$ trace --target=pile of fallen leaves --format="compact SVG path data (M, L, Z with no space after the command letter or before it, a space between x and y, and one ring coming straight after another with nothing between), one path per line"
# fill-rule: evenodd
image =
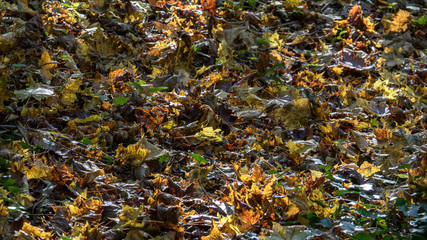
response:
M324 1L302 0L270 1L161 0L135 1L121 0L43 1L8 0L0 2L0 233L2 239L310 239L424 239L427 229L427 40L427 21L425 1Z

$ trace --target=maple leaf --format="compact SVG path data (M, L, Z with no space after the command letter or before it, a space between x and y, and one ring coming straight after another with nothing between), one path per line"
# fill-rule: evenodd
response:
M220 240L224 239L222 235L220 230L214 220L212 218L212 229L209 235L207 236L202 236L201 239L204 240Z
M261 167L257 164L255 164L251 177L254 181L255 182L264 182L266 179L264 171L262 171Z
M248 209L244 207L243 207L241 212L237 214L241 219L241 221L245 224L241 227L244 227L240 230L246 230L250 229L253 225L254 224L258 222L261 216L261 211L253 211L252 209Z

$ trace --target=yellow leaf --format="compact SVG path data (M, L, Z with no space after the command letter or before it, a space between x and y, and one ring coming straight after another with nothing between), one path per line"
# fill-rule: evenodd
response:
M51 60L49 53L46 51L45 50L42 54L41 59L39 61L39 66L40 68L49 70L54 68L57 67L57 64Z
M30 207L32 204L36 199L30 195L26 195L26 194L21 193L16 196L16 202L20 203L22 206L26 207Z
M220 240L224 239L221 233L221 232L218 227L214 220L212 218L212 229L210 234L208 235L210 236L202 236L201 239L204 240Z
M196 71L196 77L202 76L203 74L209 70L211 70L209 69L213 66L208 66L208 67L204 65Z
M390 32L394 32L396 33L400 32L405 31L407 30L408 24L410 21L411 13L403 10L399 10L399 12L395 15L394 15L392 24L389 29Z
M33 226L29 223L28 222L24 222L24 224L22 228L22 231L33 237L35 237L41 239L54 239L54 233L52 232L46 232L38 228ZM19 233L18 234L19 236Z
M319 171L315 170L309 170L311 171L311 175L312 179L314 179L319 178L323 176L323 173Z
M343 71L341 67L336 66L332 68L332 72L336 74L337 75L341 75Z
M144 149L141 146L141 140L136 143L137 144L129 145L125 148L124 148L122 144L120 144L116 151L116 155L115 158L120 160L122 163L126 163L129 159L130 160L132 165L136 167L140 166L143 162L149 155L151 152L150 150Z
M290 153L293 154L298 153L299 150L304 147L304 145L299 143L295 143L291 140L290 139L286 145L286 147L288 147Z
M299 213L300 211L300 210L295 204L291 204L288 208L287 215L290 216L290 217L295 215Z
M67 106L72 104L73 103L77 100L77 98L76 94L79 89L80 85L82 84L82 80L78 79L80 80L76 80L72 81L68 84L65 87L62 91L61 94L62 97L60 102Z
M120 213L119 217L121 224L121 228L131 227L134 228L140 228L144 227L144 223L141 219L137 219L144 213L144 207L142 206L138 207L140 208L135 208L127 205L122 205L122 213Z
M147 76L154 79L157 77L163 76L162 75L162 70L159 68L153 67L152 72L152 74Z
M364 162L363 162L359 169L357 171L362 174L366 177L370 177L375 174L375 173L380 171L381 167L382 166L375 166L370 163L366 161Z
M220 142L222 141L222 136L220 135L221 129L215 129L215 130L211 127L205 127L207 128L203 128L203 130L198 133L195 134L195 137L201 140L205 140L209 141Z
M324 197L322 192L318 189L313 189L310 195L310 197L308 203L309 209L313 212L321 219L331 216L336 210L340 206L336 203L333 203L333 207L329 207L325 201L324 202ZM318 203L323 203L321 204Z
M172 120L168 122L162 126L162 130L167 131L171 130L172 128L176 126L175 122Z
M81 119L77 118L69 122L81 123L81 124L89 122L97 122L102 120L103 118L101 116L97 115L93 115L84 119Z
M262 147L258 142L254 142L252 146L255 151L259 151L263 148Z
M50 175L52 168L50 168L44 164L44 163L39 160L38 159L35 163L35 165L31 167L32 168L25 171L28 180L33 179L38 179L50 176Z

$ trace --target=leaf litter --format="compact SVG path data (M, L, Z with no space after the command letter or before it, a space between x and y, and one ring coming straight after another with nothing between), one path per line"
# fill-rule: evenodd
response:
M0 97L0 234L5 239L423 239L426 232L427 151L426 112L426 6L423 2L285 1L107 1L3 1L0 5L0 89L2 93Z

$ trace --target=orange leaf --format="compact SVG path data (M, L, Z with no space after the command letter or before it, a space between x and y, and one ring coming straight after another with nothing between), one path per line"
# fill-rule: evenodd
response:
M266 179L265 174L259 166L260 165L255 164L252 175L251 174L252 180L254 180L256 182L264 182Z
M216 0L201 0L202 7L206 10L208 11L213 15L217 14L216 13Z
M376 136L377 140L380 142L386 142L391 138L392 134L393 133L384 127L382 128L378 128L373 130L373 132Z

